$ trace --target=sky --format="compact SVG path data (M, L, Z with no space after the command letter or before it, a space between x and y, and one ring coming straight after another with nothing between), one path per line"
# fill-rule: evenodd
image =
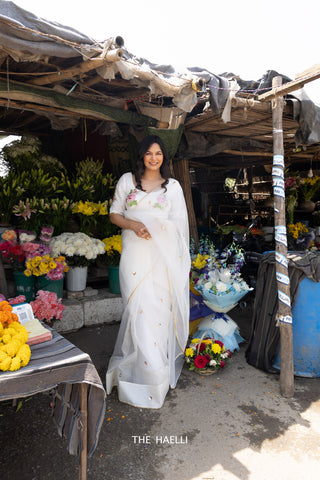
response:
M259 80L267 70L274 70L292 79L299 73L315 65L320 64L319 33L320 0L287 0L250 2L230 0L208 0L204 1L178 0L122 0L121 2L104 0L80 0L76 2L64 0L14 0L17 5L43 18L75 28L84 34L100 41L119 35L123 37L127 50L138 57L143 57L154 63L173 65L177 71L182 71L184 67L196 67L204 68L217 75L230 71L245 80ZM315 103L320 104L320 78L307 85L306 92Z

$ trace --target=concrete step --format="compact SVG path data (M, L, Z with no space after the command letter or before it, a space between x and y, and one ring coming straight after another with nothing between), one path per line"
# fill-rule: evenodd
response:
M63 314L63 319L54 321L53 328L60 333L74 332L85 326L94 326L100 324L120 322L123 309L123 304L121 295L110 293L109 289L94 289L88 286L84 292L76 292L78 295L72 295L73 292L66 292L66 298L63 298L63 305L66 307Z

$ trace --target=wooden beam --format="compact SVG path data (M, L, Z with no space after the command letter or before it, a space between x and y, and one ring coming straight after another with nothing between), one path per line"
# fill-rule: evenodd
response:
M310 77L316 75L318 75L320 72L320 64L317 64L313 66L297 74L296 73L295 80L296 80L305 79L303 78Z
M258 96L258 100L262 102L269 101L276 97L285 95L291 92L299 89L303 87L307 83L309 83L315 80L320 78L320 65L316 65L315 67L299 74L298 73L299 77L297 79L287 83L278 87L273 88L268 92L262 94Z
M272 157L274 153L270 152L256 152L244 151L228 150L224 150L223 153L225 153L233 155L250 156L254 156L259 157L257 156L264 157Z
M49 106L67 112L73 112L88 118L92 118L109 121L116 121L120 123L125 123L133 125L147 126L158 126L157 120L130 110L126 111L115 107L104 105L101 103L85 101L79 98L75 98L61 94L50 89L39 87L35 87L28 84L18 84L18 82L10 82L10 91L8 96L7 83L0 79L0 98L5 100L8 107L12 101L17 101L35 105L34 110L41 106Z
M33 79L28 82L33 85L44 85L62 81L68 79L72 79L76 76L91 71L100 67L107 64L106 63L120 60L123 55L122 49L118 49L110 52L103 58L96 58L88 60L69 68L43 76L39 78Z
M79 118L81 117L86 118L90 118L96 120L95 116L85 115L80 113L48 106L44 106L37 104L27 102L10 100L9 104L8 101L9 100L0 98L0 106L8 107L13 109L24 110L36 113L38 113L40 116L46 113L51 113L56 115L69 117L70 116Z
M233 107L237 108L242 108L251 109L255 111L267 113L271 113L271 105L269 104L252 99L248 99L241 97L234 96L231 102L232 106Z

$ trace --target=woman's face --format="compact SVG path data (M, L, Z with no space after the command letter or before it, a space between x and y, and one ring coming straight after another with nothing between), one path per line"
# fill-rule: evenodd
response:
M144 164L146 169L153 170L159 170L163 162L163 154L159 144L155 143L153 143L146 152L143 158L144 158Z

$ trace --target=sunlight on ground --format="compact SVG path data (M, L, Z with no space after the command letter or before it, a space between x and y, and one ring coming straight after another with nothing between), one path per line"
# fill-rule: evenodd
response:
M259 451L251 448L245 448L231 455L244 467L248 473L244 477L242 473L237 474L224 468L222 464L216 464L209 471L203 472L190 480L269 480L274 477L275 472L277 472L277 478L281 478L281 480L298 480L302 478L308 478L308 480L315 480L319 479L320 461L320 401L313 402L307 410L301 414L302 423L296 423L287 429L285 433L271 440L267 439L262 443Z

